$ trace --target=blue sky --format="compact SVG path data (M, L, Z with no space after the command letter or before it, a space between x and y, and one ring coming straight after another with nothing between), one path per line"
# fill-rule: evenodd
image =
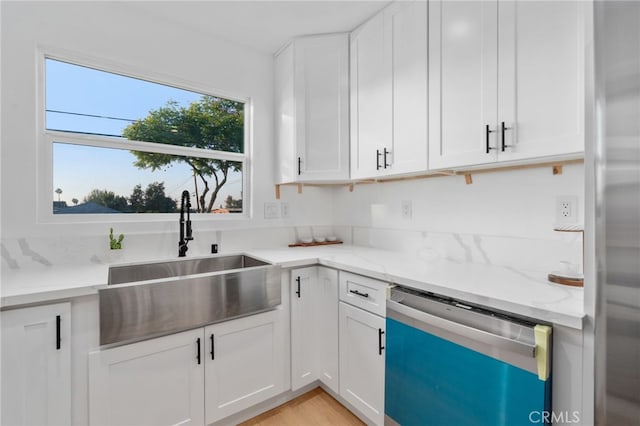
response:
M201 98L200 94L180 89L87 68L49 59L46 63L46 109L65 112L61 113L46 112L46 128L51 129L115 135L121 135L123 129L133 120L143 118L152 110L162 107L171 99L184 106ZM72 205L72 198L81 200L93 189L106 189L126 197L130 195L134 185L141 184L144 190L149 182L157 181L164 182L168 196L177 199L184 188L194 193L192 170L186 165L174 165L164 172L152 172L135 168L132 164L135 158L129 151L64 144L54 144L54 188L63 189L60 199ZM229 181L222 189L216 203L216 208L230 194L235 198L239 198L241 189L241 175L230 175ZM76 115L72 113L95 115L108 118L98 118ZM54 193L54 200L58 200L58 195Z

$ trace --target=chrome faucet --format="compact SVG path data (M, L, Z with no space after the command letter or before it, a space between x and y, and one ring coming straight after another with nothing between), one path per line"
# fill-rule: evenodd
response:
M186 190L182 192L179 224L180 228L179 252L178 257L185 257L188 247L187 248L188 241L193 240L191 223L190 216L191 203L190 202L190 193ZM186 201L186 223L184 217L185 209L185 199Z

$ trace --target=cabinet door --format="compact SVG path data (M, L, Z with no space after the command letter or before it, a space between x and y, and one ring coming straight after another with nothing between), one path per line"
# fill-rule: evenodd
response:
M497 81L497 1L429 1L429 168L437 169L493 162L497 159ZM487 124L491 133L487 133ZM491 148L487 154L487 146Z
M499 112L498 117L500 125L503 121L507 130L503 133L506 147L502 152L502 135L500 135L500 160L511 160L563 154L584 152L584 55L583 3L574 1L530 2L501 1L499 11Z
M427 1L403 2L393 3L385 12L387 24L390 28L392 44L392 63L393 129L392 139L386 143L390 146L390 168L382 169L385 174L393 174L425 171L427 167L427 23Z
M275 135L277 151L277 172L276 176L277 182L282 183L295 181L298 176L295 139L295 127L296 125L294 113L294 48L292 43L277 56L276 55L274 63L275 85L274 89L275 105Z
M377 165L384 166L382 157L378 157L376 151L382 152L384 148L390 146L392 139L391 54L391 38L386 26L384 14L380 13L354 31L351 35L350 67L351 133L351 178L371 177L379 174Z
M297 155L300 159L300 173L297 180L310 181L345 179L349 179L349 56L348 52L349 46L348 34L341 34L305 37L294 41L295 55L294 77L296 137Z
M383 318L339 301L340 353L340 395L365 415L375 424L380 425L384 424L384 371L385 361L384 342L385 322Z
M2 329L2 424L13 425L67 425L71 423L71 372L70 355L71 351L70 330L71 315L69 303L51 305L6 311L1 313Z
M206 401L205 406L206 424L209 424L261 402L284 391L285 387L284 378L286 374L282 360L286 357L285 348L286 342L279 308L271 311L205 327L205 336L207 344L205 377L206 389Z
M204 351L203 330L198 329L90 353L89 357L90 379L90 423L102 425L151 425L204 424Z
M328 268L318 267L318 275L316 297L316 310L317 314L316 318L317 358L317 376L325 385L335 392L339 394L339 363L338 340L339 333L338 298L338 271Z
M292 390L296 390L312 382L317 379L316 364L317 352L315 327L316 321L316 312L318 311L317 288L318 269L314 267L295 269L291 271L291 372Z

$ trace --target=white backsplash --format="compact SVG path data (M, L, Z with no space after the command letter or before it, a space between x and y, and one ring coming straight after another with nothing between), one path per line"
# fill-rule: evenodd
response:
M554 175L550 167L504 171L473 175L473 184L467 185L463 176L442 177L355 186L353 193L341 187L334 190L334 228L341 230L339 236L357 245L398 251L430 260L447 259L454 262L484 263L516 268L550 272L559 270L561 261L582 265L582 233L563 233L554 231L556 197L575 196L578 200L578 223L583 223L584 183L583 164L564 165L562 174ZM411 217L402 216L402 203L411 201Z

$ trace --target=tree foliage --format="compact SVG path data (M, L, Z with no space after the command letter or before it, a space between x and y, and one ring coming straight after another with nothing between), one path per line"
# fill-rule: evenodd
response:
M164 107L150 111L147 117L131 124L124 129L123 134L128 139L204 149L240 153L244 152L244 107L242 103L204 95L200 100L192 103L187 107L180 107L177 102L169 101ZM212 210L219 191L226 182L230 171L239 171L241 164L229 161L155 153L132 151L136 158L135 166L142 169L161 170L170 167L174 163L187 163L203 187L199 190L198 211L208 212Z
M154 182L149 184L144 191L139 183L134 187L129 198L117 195L113 191L94 189L84 198L84 202L91 202L122 212L149 213L172 213L177 211L177 202L166 195L165 190L164 182Z
M121 212L125 212L129 210L127 199L125 197L117 195L112 191L96 189L94 189L88 195L84 197L84 202L92 202Z
M164 184L163 182L153 182L148 185L144 192L140 184L135 186L129 199L132 211L139 213L171 213L177 211L177 205L176 201L166 196Z

